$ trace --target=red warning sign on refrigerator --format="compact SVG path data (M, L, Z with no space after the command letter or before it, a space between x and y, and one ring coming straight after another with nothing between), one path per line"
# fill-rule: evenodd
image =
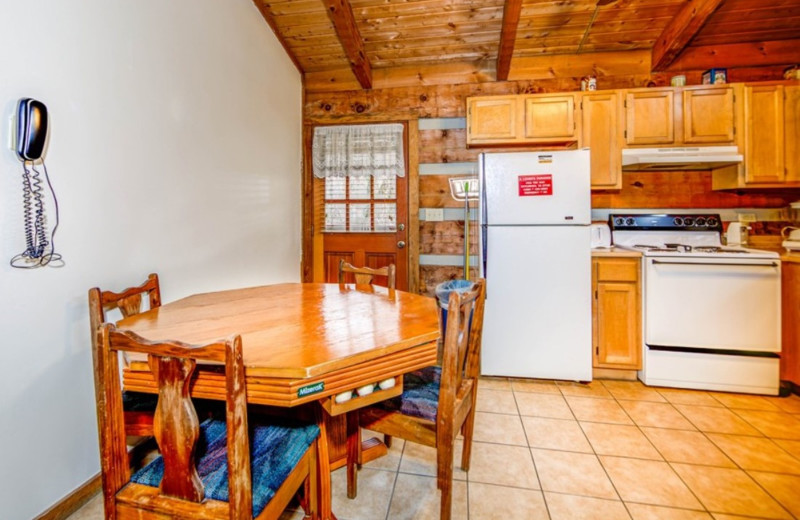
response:
M518 177L519 196L548 196L553 194L553 189L552 174L541 174L539 175L522 175Z

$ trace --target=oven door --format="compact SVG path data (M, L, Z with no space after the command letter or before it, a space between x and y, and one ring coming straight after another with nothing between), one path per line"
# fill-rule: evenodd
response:
M781 348L780 316L781 280L780 261L775 259L704 258L646 257L645 262L644 291L645 295L644 308L645 343L651 347L668 347L760 352L779 352Z

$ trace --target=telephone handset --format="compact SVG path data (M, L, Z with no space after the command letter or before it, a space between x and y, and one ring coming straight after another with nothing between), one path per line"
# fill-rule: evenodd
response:
M17 120L15 150L23 166L23 209L26 240L26 250L11 259L11 266L19 268L33 268L49 265L59 267L64 265L61 255L54 251L54 236L59 224L58 203L43 159L48 133L48 113L45 104L32 98L23 98L18 101L16 116ZM52 232L48 236L45 210L44 189L40 172L37 168L37 163L41 164L45 180L52 196L55 209L55 219Z

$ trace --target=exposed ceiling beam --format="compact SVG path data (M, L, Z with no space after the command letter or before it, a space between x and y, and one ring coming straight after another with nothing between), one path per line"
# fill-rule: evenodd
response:
M323 0L338 37L348 58L352 71L363 89L372 89L372 72L370 63L366 55L364 43L356 24L352 8L348 0Z
M657 39L653 48L651 62L654 71L661 71L667 68L677 57L700 30L711 15L724 0L689 0L671 21Z
M264 0L253 0L254 4L261 14L286 52L287 55L300 73L303 75L304 71L297 58L290 48L288 44L278 28L272 15L269 10L269 8L264 2Z
M779 40L775 41L756 42L688 47L674 63L668 69L672 71L703 70L715 67L734 68L759 67L778 65L790 65L800 62L800 47L797 40Z
M522 0L505 0L503 15L503 20L496 68L498 81L507 81L509 73L511 61L515 45L517 31L521 13Z

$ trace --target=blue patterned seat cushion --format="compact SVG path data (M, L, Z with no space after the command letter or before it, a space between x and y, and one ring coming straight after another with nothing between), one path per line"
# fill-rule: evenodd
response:
M258 515L270 501L280 486L292 471L319 433L319 427L313 424L307 425L284 421L279 424L250 424L250 431L253 507L254 516ZM204 485L206 498L228 502L228 476L226 434L226 425L224 421L209 419L200 424L200 432L196 452L196 464L199 475ZM134 474L131 480L136 483L158 487L163 475L163 459L159 456L146 466Z
M403 390L401 395L377 405L384 409L401 413L405 415L421 418L435 422L437 414L441 376L441 366L430 366L404 375Z

